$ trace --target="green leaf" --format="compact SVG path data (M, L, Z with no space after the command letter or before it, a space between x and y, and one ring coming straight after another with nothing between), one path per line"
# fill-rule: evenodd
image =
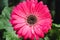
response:
M48 34L48 38L51 40L59 40L60 39L59 35L60 37L60 29L59 31L56 27L56 29L51 29Z
M3 20L1 14L0 17L0 29L4 29L4 23L1 21Z
M43 40L43 38L40 38L40 40Z
M49 37L47 36L43 38L45 39L43 40L49 40Z
M2 16L9 19L10 18L11 8L7 7L6 6L2 12Z
M11 26L9 22L10 15L11 9L12 8L7 7L6 6L2 12L2 15L0 15L0 29L3 29L7 27Z
M0 29L4 29L5 27L10 26L8 22L8 19L5 19L1 14L0 17Z
M58 27L60 28L60 24L57 24L53 23L53 26Z
M7 32L5 33L6 39L7 40L20 40L15 33L15 32L12 27L8 27L6 28Z
M7 7L6 6L2 12L2 15L0 15L0 27L1 29L5 29L6 31L5 33L4 31L4 36L3 37L7 39L5 40L20 40L15 33L15 32L12 27L12 26L9 21L10 18L11 8Z
M10 23L7 21L5 22L6 24L4 27L6 31L4 35L4 38L6 38L6 40L19 40L19 39L15 33L15 32L12 27Z

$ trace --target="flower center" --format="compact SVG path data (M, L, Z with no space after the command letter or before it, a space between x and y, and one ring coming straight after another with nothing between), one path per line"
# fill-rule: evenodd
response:
M37 19L35 15L30 15L29 17L28 15L27 22L30 24L35 24L37 21Z

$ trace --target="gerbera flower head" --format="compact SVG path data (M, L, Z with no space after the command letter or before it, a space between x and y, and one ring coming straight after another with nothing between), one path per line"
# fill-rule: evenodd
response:
M29 38L29 39L33 40L35 37L36 39L37 40L40 38L43 38L44 36L44 34L49 33L47 32L51 29L52 21L51 15L49 10L46 4L45 6L41 0L38 4L38 1L36 0L26 0L20 3L16 6L14 7L11 14L10 23L12 24L13 28L16 32L16 33L20 39L22 37L25 39Z

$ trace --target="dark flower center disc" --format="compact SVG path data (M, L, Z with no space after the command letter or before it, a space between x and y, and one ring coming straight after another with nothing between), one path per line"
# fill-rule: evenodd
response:
M36 16L32 15L30 15L29 17L28 15L27 22L30 24L35 24L37 20Z

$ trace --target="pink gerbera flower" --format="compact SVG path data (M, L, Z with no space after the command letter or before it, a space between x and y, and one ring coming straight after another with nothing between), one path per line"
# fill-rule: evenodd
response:
M32 39L30 40L34 40L35 37L37 39L35 40L39 40L39 38L43 38L44 37L44 33L45 35L48 31L49 30L51 29L52 21L49 9L48 8L46 4L45 6L41 0L38 4L38 1L36 0L27 0L25 1L24 1L20 3L16 6L14 7L11 14L11 18L10 21L13 26L13 27L17 34L19 38L22 37L27 40L27 38Z

